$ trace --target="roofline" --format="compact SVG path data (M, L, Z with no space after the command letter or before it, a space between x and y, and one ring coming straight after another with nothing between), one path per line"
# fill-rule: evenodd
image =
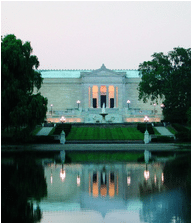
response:
M41 72L50 71L94 71L98 69L38 69L35 71L41 71L39 72L43 71ZM138 71L138 69L109 69L112 71Z

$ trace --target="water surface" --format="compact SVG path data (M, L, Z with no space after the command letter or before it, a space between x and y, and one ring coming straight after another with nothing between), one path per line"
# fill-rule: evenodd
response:
M90 164L60 164L50 159L35 159L30 157L21 159L2 159L2 204L4 212L4 217L8 216L10 220L20 220L20 222L39 222L43 223L48 222L92 222L129 222L140 223L144 222L149 223L185 223L189 222L187 217L189 208L189 204L188 199L183 191L177 188L173 190L168 189L165 184L164 173L164 163L159 163L147 164L142 163ZM11 212L13 216L10 216Z

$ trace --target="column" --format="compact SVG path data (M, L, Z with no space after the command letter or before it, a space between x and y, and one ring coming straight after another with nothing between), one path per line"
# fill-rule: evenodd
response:
M89 189L89 195L91 195L92 191L92 187L91 183L92 185L91 180L91 173L89 171L89 187L88 185Z
M109 108L110 107L109 94L109 86L106 86L107 90L106 91L106 108Z
M97 175L98 189L98 198L100 195L100 173L101 172L97 171Z
M114 108L116 108L116 86L114 86Z
M116 87L115 91L116 93L116 107L119 107L119 87Z
M100 87L102 86L98 86L98 108L102 107L100 105Z
M106 172L106 177L107 175L106 179L107 177L106 181L107 179L107 186L106 184L107 190L107 195L109 195L109 184L110 176L110 172Z
M90 105L92 109L93 107L93 98L92 85L90 88Z

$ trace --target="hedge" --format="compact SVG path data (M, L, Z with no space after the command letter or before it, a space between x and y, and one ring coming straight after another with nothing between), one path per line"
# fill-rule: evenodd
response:
M172 127L177 131L178 131L175 135L178 141L181 142L191 142L191 130L190 130L184 126L179 124L174 123L173 125L172 123Z
M172 126L176 131L181 132L189 130L184 126L176 123L175 123L173 124L172 125Z
M189 130L187 131L185 131L176 133L176 135L175 135L178 141L181 142L191 142L191 131Z
M138 123L137 127L137 131L138 130L143 133L145 133L146 129L146 124L144 123ZM150 134L154 134L154 131L152 126L151 123L148 123L147 126L147 130L149 133Z
M174 137L164 136L157 136L156 138L152 138L151 142L165 143L174 142Z
M60 140L56 140L55 141L54 136L34 136L33 139L33 143L38 144L51 144L60 143Z
M56 124L56 127L54 132L53 135L60 135L62 131L62 129L65 133L66 138L67 137L71 130L71 124L65 123L58 123L60 124Z

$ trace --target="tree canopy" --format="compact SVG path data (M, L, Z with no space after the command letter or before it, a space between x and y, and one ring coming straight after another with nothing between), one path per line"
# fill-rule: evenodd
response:
M164 105L163 114L165 119L172 122L187 122L187 113L190 109L191 105L191 49L186 49L179 47L175 48L166 55L165 56L162 52L158 53L154 53L152 56L153 59L150 61L145 61L139 65L139 69L141 80L138 87L139 93L139 100L143 100L143 102L150 100L157 103L159 99L162 99Z
M3 129L10 126L20 127L21 126L29 126L31 127L44 121L46 115L47 107L47 99L43 97L40 93L33 94L34 88L40 89L43 81L40 72L37 71L39 64L38 58L34 55L31 55L33 50L29 42L24 43L19 39L17 39L15 35L11 34L1 38L1 95L2 127Z

